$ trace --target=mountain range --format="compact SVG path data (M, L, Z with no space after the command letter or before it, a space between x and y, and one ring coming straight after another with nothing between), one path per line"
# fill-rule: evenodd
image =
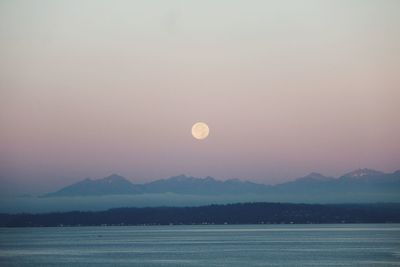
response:
M210 177L202 178L190 177L181 175L142 184L134 184L127 179L116 174L100 179L92 179L88 178L81 181L65 187L55 192L44 195L44 197L100 196L111 195L125 195L158 194L171 193L179 195L212 196L229 195L233 196L248 195L268 196L269 200L274 199L296 199L303 200L307 202L313 202L313 199L341 199L349 199L349 197L360 200L371 201L383 201L400 202L400 170L393 173L386 173L369 169L359 169L337 177L328 177L318 173L311 173L306 176L298 178L292 181L274 185L269 185L236 179L231 179L223 181Z

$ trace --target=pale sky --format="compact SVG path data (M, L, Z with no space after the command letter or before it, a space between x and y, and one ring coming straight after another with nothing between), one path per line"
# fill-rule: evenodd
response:
M360 167L368 167L390 172L400 168L400 1L375 0L311 1L94 1L8 1L0 0L0 179L6 184L46 190L87 177L99 178L115 172L139 182L183 174L202 177L210 175L221 179L236 178L276 184L314 171L336 176ZM208 122L210 134L206 140L196 141L189 132L196 121Z

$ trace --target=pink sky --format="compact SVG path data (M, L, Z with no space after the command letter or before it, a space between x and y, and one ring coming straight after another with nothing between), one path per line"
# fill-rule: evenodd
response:
M67 184L83 177L101 177L116 172L135 181L146 181L183 173L195 176L212 176L223 179L239 178L268 183L276 183L315 171L336 176L359 167L368 167L390 172L400 168L400 32L399 1L351 1L117 1L1 1L0 7L0 179L8 183L42 186ZM196 141L190 134L192 123L203 120L210 125L210 137L203 141Z

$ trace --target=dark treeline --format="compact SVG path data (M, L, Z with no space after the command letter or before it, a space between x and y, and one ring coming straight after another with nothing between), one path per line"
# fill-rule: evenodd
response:
M292 223L296 224L311 223L400 223L400 204L329 204L324 205L314 204L257 203L245 203L241 204L215 205L197 207L170 207L136 208L118 208L105 211L89 212L76 211L68 212L37 214L0 214L0 227L29 227L74 226L122 225L157 225L180 224L285 224Z

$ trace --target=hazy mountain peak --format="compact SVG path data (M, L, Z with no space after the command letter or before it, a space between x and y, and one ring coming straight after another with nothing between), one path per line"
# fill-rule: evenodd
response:
M316 172L313 172L309 174L308 175L297 179L296 181L325 181L330 180L333 178L327 177L321 174Z
M186 176L185 174L181 174L179 175L170 177L165 180L181 181L194 179L193 178L193 177Z
M203 179L206 181L216 181L216 179L210 176L208 176Z
M98 195L121 194L129 194L134 193L137 191L134 185L130 181L125 178L121 176L116 174L112 174L112 175L99 179L94 180L87 178L81 181L62 188L56 192L45 195L48 196L81 196Z
M242 182L240 179L236 178L231 178L233 179L229 179L224 182L233 183L238 183Z
M187 176L183 174L176 176L172 176L172 177L165 179L167 180L179 182L186 181L217 181L216 179L210 176L208 176L204 178L200 178L189 176Z
M127 179L122 176L121 176L117 174L112 174L108 176L101 179L100 180L106 181L112 183L110 182L124 181L128 181Z
M356 170L355 170L351 172L344 174L343 177L356 178L364 177L369 176L383 175L384 173L380 171L375 170L366 168L361 168Z
M322 178L326 178L325 176L321 174L316 172L313 172L311 173L305 177L315 178L317 179Z

